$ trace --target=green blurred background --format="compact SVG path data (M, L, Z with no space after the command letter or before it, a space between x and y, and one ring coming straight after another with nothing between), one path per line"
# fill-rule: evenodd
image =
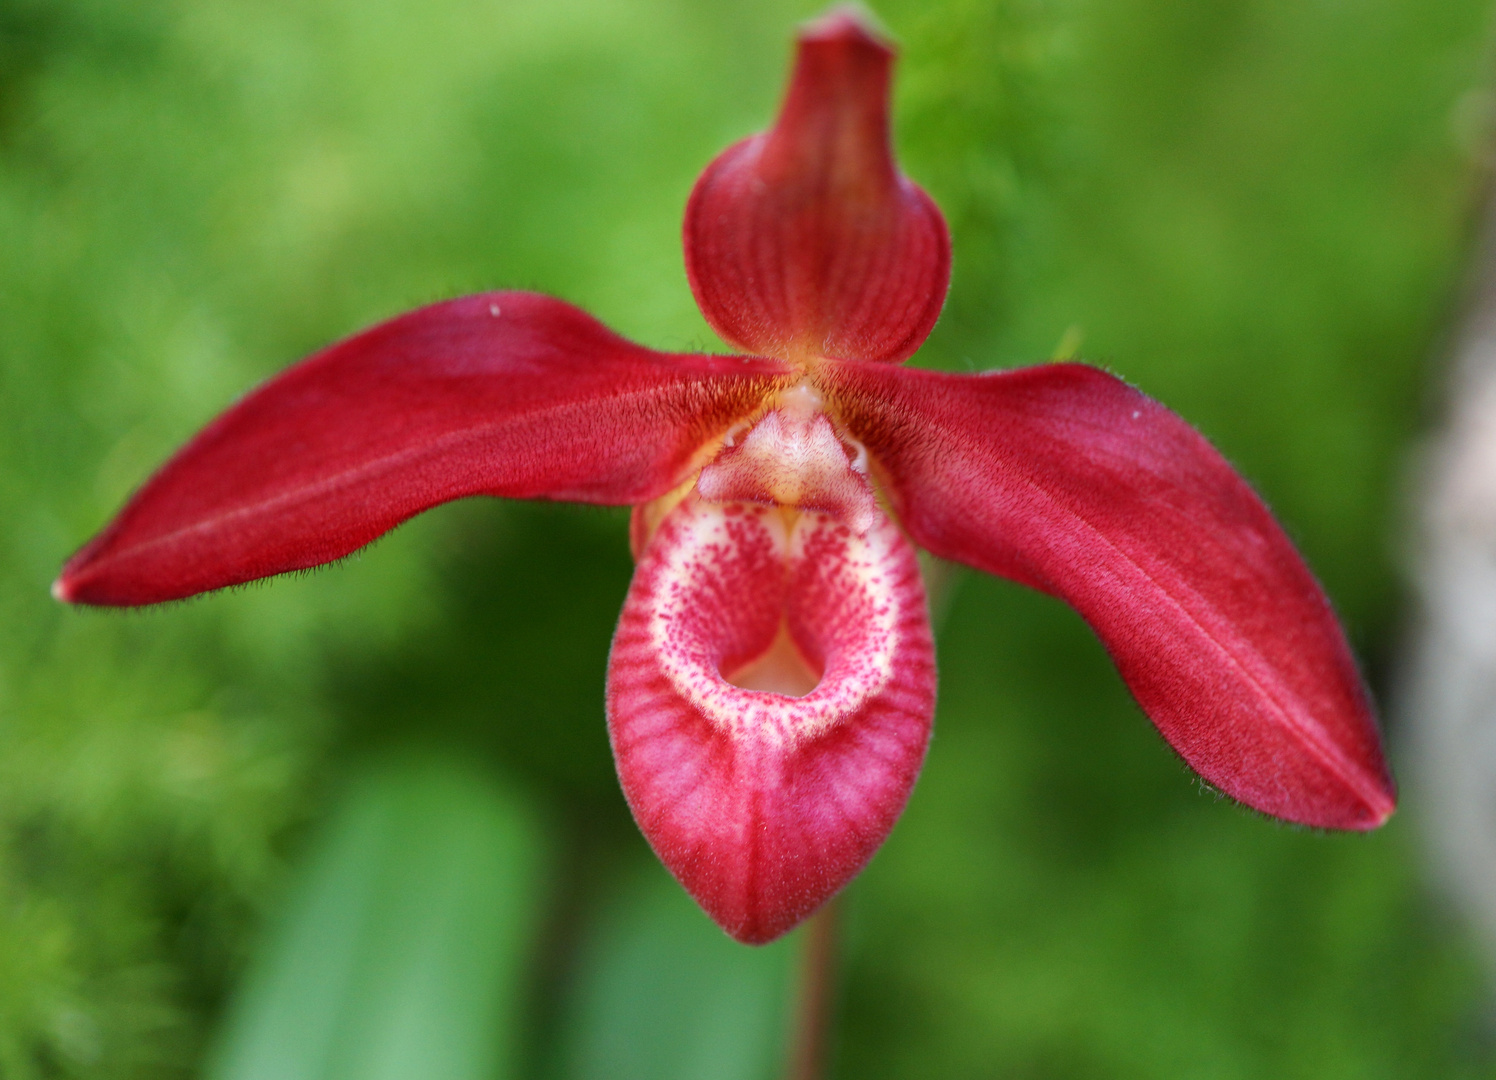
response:
M417 304L487 287L536 287L582 305L628 336L660 348L720 348L691 302L679 249L679 215L695 174L727 143L764 126L778 103L793 25L819 8L796 0L0 0L0 1077L463 1077L765 1078L778 1066L795 942L755 951L729 944L670 882L633 828L611 769L601 705L607 643L630 575L625 512L479 501L437 509L337 568L134 615L64 610L46 596L58 565L178 443L254 382L336 337ZM1104 364L1198 424L1265 494L1335 598L1376 690L1384 695L1404 607L1398 564L1407 451L1437 414L1439 373L1490 156L1486 0L886 0L877 10L902 45L895 122L903 165L946 209L957 255L950 304L918 363L969 371L1072 354ZM1426 885L1416 799L1373 837L1319 836L1254 817L1205 791L1149 728L1080 619L1054 601L962 571L939 614L940 703L929 761L902 823L847 898L837 1077L1496 1077L1496 1023L1472 940Z

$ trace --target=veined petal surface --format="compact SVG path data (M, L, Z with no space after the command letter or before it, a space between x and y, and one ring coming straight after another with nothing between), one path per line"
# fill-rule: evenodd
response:
M1166 408L1102 371L1074 363L971 376L843 363L824 365L820 378L844 425L867 447L910 537L932 553L1028 584L1064 599L1086 618L1106 646L1133 694L1170 744L1209 782L1247 805L1285 819L1321 827L1364 830L1380 825L1395 808L1395 792L1368 699L1339 625L1321 588L1260 499L1201 435Z
M740 941L759 944L779 936L814 911L860 870L887 836L907 800L927 748L935 693L933 647L918 566L911 546L885 517L862 536L832 517L739 503L720 506L690 498L669 514L643 554L628 596L610 657L607 699L609 731L622 785L635 818L661 860L719 925ZM763 667L778 652L789 652L810 673L805 685L764 689Z
M774 129L729 147L701 175L688 202L683 233L687 274L704 316L725 340L749 352L783 357L828 356L899 362L912 354L929 334L944 301L950 273L950 239L941 213L925 193L897 170L889 144L888 96L893 50L845 9L811 24L801 35L792 83Z
M268 381L210 424L143 486L110 525L67 563L54 589L61 599L91 604L134 605L168 600L338 559L428 507L463 496L488 495L630 505L655 497L681 481L701 446L758 405L784 378L773 361L656 353L626 341L580 310L546 296L495 291L417 309L330 347Z

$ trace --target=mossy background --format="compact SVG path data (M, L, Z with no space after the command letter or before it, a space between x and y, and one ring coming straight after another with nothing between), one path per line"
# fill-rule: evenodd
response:
M623 512L475 501L434 510L339 568L137 614L63 610L46 596L58 565L172 449L245 388L333 338L417 304L485 287L536 287L582 305L628 336L660 348L719 347L692 304L679 255L679 215L694 176L722 146L769 121L787 69L789 33L816 4L638 0L0 0L0 1077L174 1077L196 1073L220 1040L241 975L274 951L297 881L341 881L318 870L371 762L419 762L409 818L506 835L495 806L523 822L526 869L475 878L464 919L517 919L516 956L447 973L453 1000L484 1001L505 1041L449 1075L725 1077L772 1073L790 951L729 948L662 878L627 815L608 756L601 704L606 646L630 573ZM1437 412L1439 373L1489 154L1488 4L1474 0L886 0L878 11L903 46L895 118L903 165L947 210L957 255L950 303L918 362L967 371L1073 354L1106 365L1198 424L1265 494L1335 598L1377 692L1385 694L1403 610L1398 548L1408 450ZM941 698L930 759L903 822L847 898L847 961L835 1072L842 1077L1496 1077L1491 1001L1471 941L1426 885L1415 791L1391 825L1372 837L1319 836L1257 818L1204 792L1141 717L1082 621L1052 600L963 572L940 621ZM378 857L392 865L427 853L407 837ZM345 1063L311 1075L368 1075Z

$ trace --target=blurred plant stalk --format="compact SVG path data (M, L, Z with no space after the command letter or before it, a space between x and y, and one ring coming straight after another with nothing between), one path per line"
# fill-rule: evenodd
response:
M801 953L787 1076L789 1080L820 1080L826 1074L834 1024L840 953L840 910L842 901L838 895L821 908L806 924L801 936Z
M1423 823L1431 842L1437 877L1472 921L1485 944L1488 964L1496 966L1496 203L1488 198L1467 304L1456 333L1443 423L1426 449L1416 475L1414 575L1419 609L1407 651L1399 710Z

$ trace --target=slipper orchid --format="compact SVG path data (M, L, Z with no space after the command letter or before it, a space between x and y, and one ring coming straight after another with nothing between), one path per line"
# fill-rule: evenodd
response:
M337 560L430 506L473 494L635 506L630 538L638 561L609 660L606 706L612 744L627 803L660 858L720 926L745 943L770 941L813 912L866 864L903 810L925 755L935 700L933 645L914 547L1045 591L1073 605L1101 638L1139 704L1173 748L1214 787L1269 815L1322 828L1372 829L1394 810L1395 792L1359 673L1325 595L1261 500L1186 422L1109 374L1074 362L968 376L899 367L923 342L943 305L951 265L947 227L932 200L896 169L888 137L888 93L893 51L853 13L838 9L801 32L792 82L775 127L729 148L701 176L686 207L684 242L689 283L709 323L745 356L669 355L628 343L573 306L537 294L498 291L424 307L334 345L274 377L211 423L142 487L113 522L66 564L54 590L60 600L95 605L146 605Z

